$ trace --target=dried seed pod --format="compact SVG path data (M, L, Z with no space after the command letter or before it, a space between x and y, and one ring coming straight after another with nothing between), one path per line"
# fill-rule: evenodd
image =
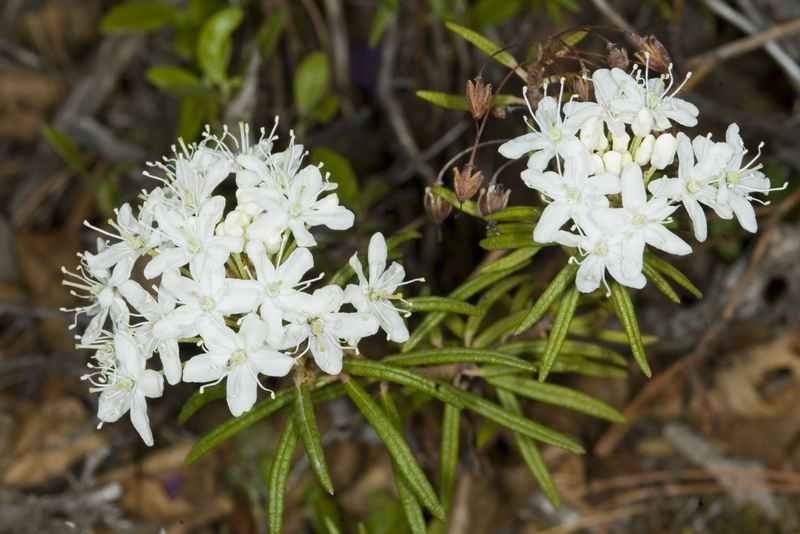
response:
M479 76L473 80L468 80L466 87L466 96L469 110L473 118L477 121L483 118L491 107L492 91L492 85L484 82L482 78Z
M480 170L475 169L472 165L467 165L462 171L457 167L453 167L454 179L454 189L457 197L460 203L473 197L478 191L483 182L484 177Z
M630 65L630 60L626 49L615 45L611 43L607 43L607 63L610 68L619 68L626 71Z
M628 37L637 49L635 56L638 61L643 64L647 64L651 70L663 74L667 73L672 63L672 59L666 48L655 36L651 35L644 37L634 33L630 33Z
M429 187L425 189L424 204L425 210L428 215L436 224L440 224L445 221L451 212L452 206L445 199L433 193Z
M478 208L481 216L485 217L503 209L507 206L511 191L500 184L492 184L487 188L482 188L478 200Z
M593 93L593 88L588 77L581 74L576 74L572 80L571 87L573 94L577 95L580 100L585 101L591 101Z

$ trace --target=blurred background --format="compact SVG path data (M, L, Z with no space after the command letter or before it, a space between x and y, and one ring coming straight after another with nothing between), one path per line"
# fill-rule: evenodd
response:
M375 232L417 228L423 236L408 248L403 261L413 276L426 276L434 294L453 288L480 263L484 224L455 212L439 226L425 217L423 195L447 162L473 142L475 125L467 112L435 107L415 95L421 89L464 95L465 82L479 75L496 86L507 71L444 26L448 20L473 28L550 74L579 71L578 63L562 59L555 35L581 27L589 33L577 46L594 54L594 67L604 62L607 41L636 50L632 32L655 36L670 52L678 73L697 72L683 93L702 110L698 132L721 136L729 122L738 122L749 147L766 141L762 161L774 184L791 184L759 210L761 233L752 237L728 221L712 220L709 240L679 265L706 295L676 307L651 288L637 294L643 331L660 339L649 351L656 377L648 382L634 369L622 380L575 378L571 385L626 410L628 424L613 426L568 412L542 411L536 417L583 439L591 453L578 457L542 449L564 500L558 511L548 506L506 435L475 417L462 423L466 441L450 533L619 532L800 532L800 488L800 233L796 179L800 170L800 1L772 0L196 0L118 2L107 0L3 0L0 13L0 532L265 532L263 470L277 435L272 423L257 425L190 467L182 463L195 438L226 418L225 407L212 405L182 427L176 417L194 387L181 387L149 408L157 446L147 449L126 421L96 431L96 401L81 381L87 354L76 352L60 307L72 304L58 270L76 263L75 252L90 248L96 236L81 221L103 222L122 201L131 201L153 182L142 175L145 161L161 158L179 138L196 140L204 125L248 123L270 130L277 115L282 145L292 128L313 162L323 162L339 184L340 198L358 215L356 228L321 241L327 263L339 266ZM335 502L308 488L312 475L302 462L290 474L286 532L335 532L318 520L322 509L334 507L345 532L364 519L371 534L407 532L393 489L388 457L347 401L340 401L320 415L337 491ZM419 462L435 471L439 444L436 417L421 410L408 421ZM484 141L522 134L524 110L508 108L490 118ZM510 166L498 178L512 190L511 206L534 198L519 188L518 167ZM488 177L503 163L491 148L481 151L477 164ZM545 281L559 267L538 261ZM502 92L518 94L522 85L514 78Z

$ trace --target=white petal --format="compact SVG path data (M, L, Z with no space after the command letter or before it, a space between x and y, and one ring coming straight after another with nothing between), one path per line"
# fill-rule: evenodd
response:
M262 347L266 341L267 337L267 328L265 322L259 319L257 315L253 314L249 314L242 319L239 331L239 336L244 342L246 348L252 350Z
M179 354L179 349L177 341L173 340L161 341L157 346L165 377L170 385L174 385L180 382L182 373L182 366Z
M203 317L199 320L198 329L199 333L205 343L211 351L232 353L239 348L237 336L235 332L221 321L214 320L207 317Z
M255 281L251 280L228 279L226 282L226 287L223 293L218 299L216 303L216 310L225 315L237 314L253 312L257 309L261 296L261 287Z
M538 132L533 132L514 138L504 143L498 148L498 152L503 156L509 159L517 159L530 152L536 150L540 150L547 144L544 136Z
M190 382L206 383L215 381L225 375L224 359L227 359L227 355L216 353L208 353L195 356L187 361L183 370L183 381Z
M345 288L344 297L345 301L351 304L360 312L366 312L368 307L368 301L363 288L359 285L350 284Z
M159 373L153 370L148 369L143 371L136 385L138 390L142 392L146 397L153 398L158 398L163 395L164 387L164 383L163 376Z
M377 316L381 326L386 333L388 340L398 343L402 343L409 339L409 332L404 319L397 310L387 303L377 303L376 308Z
M251 370L245 365L240 365L228 375L226 387L226 398L228 406L232 414L237 417L251 409L256 402L258 385L255 377Z
M370 240L368 250L369 281L371 285L375 285L380 277L386 269L387 256L388 252L384 236L379 232L372 235Z
M340 339L345 339L349 341L355 341L375 334L378 330L380 325L376 319L370 315L365 313L332 313L328 317L330 332Z
M160 275L165 272L175 270L189 262L189 257L185 250L176 248L168 249L160 248L158 255L149 260L144 269L144 276L148 279L152 279Z
M594 291L600 286L605 269L605 264L600 258L590 255L583 260L578 270L576 277L576 286L579 291L583 293L590 293Z
M152 446L154 443L148 415L146 401L144 395L139 392L131 396L130 417L133 425L144 442L148 446Z
M623 207L636 209L645 205L647 199L644 182L641 169L638 165L629 165L624 169L620 179L620 183L623 203Z
M103 422L108 422L110 423L118 421L130 408L130 395L111 389L106 389L100 395L98 401L98 419Z
M747 199L739 195L731 195L730 204L735 214L737 219L742 227L749 232L753 233L757 233L757 221L754 209Z
M121 369L124 375L135 378L138 377L144 367L144 360L134 339L130 334L123 332L117 332L114 337L114 347L116 356L120 364Z
M651 246L671 254L680 255L686 255L692 252L691 246L682 239L662 225L658 224L648 224L644 231L644 235L647 243Z
M292 253L278 268L280 278L290 286L294 286L298 284L303 277L314 265L314 260L311 252L306 248L301 247L294 250Z
M683 204L692 222L695 238L700 242L706 241L707 236L707 223L705 214L699 202L693 199L685 199Z
M552 148L549 147L533 152L530 156L527 163L527 168L533 170L541 171L545 169L555 155L555 152Z
M560 202L552 202L546 207L539 220L534 230L533 240L540 243L547 243L551 242L554 235L570 218L570 208L568 204Z
M249 353L249 358L253 365L260 373L268 376L279 377L287 375L295 363L295 359L280 352L266 349L263 349Z
M328 374L335 375L339 374L342 369L342 362L343 354L337 340L331 336L324 336L323 338L313 337L309 339L310 350L315 362L321 370Z

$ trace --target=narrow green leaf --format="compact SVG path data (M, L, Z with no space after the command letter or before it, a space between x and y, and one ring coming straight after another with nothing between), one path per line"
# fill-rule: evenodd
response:
M323 147L316 147L311 151L310 160L313 164L324 163L323 172L329 172L331 178L337 185L336 191L341 203L349 207L354 207L359 193L359 183L351 164L349 160L340 154L330 149Z
M416 96L437 106L448 109L468 111L468 104L465 95L457 94L450 94L441 92L424 90L420 90L416 92ZM503 94L497 94L492 97L491 107L504 107L516 105L525 105L524 99L515 95Z
M197 44L197 60L203 72L209 81L216 84L222 84L225 80L232 49L232 34L242 22L244 14L240 7L230 7L219 11L207 20L201 30Z
M527 75L522 67L520 67L518 61L507 51L482 35L470 29L451 22L446 22L447 28L460 36L497 61L509 68L514 70L522 79L527 81Z
M481 218L476 201L467 200L460 202L453 191L443 186L430 186L430 191L445 200L455 208L476 218Z
M388 356L382 359L381 363L388 365L404 367L425 366L471 363L477 364L500 365L529 371L533 371L537 368L531 363L517 357L495 351L454 347L419 351Z
M284 500L287 481L290 470L292 458L297 444L297 435L294 424L294 419L289 417L279 440L272 463L267 474L267 491L268 495L267 510L267 516L270 534L280 534L282 529L282 522L284 507Z
M321 534L344 534L344 528L342 517L336 502L323 490L318 486L313 486L306 496L311 508L311 516L313 531Z
M78 146L70 137L54 127L46 126L41 131L49 144L64 161L75 171L79 173L83 173L85 168Z
M541 212L540 208L525 206L511 206L498 211L487 216L486 219L490 221L497 222L520 221L529 222L533 222L539 219Z
M483 294L478 302L477 307L481 310L479 314L468 318L464 335L464 340L466 345L471 345L474 336L480 327L483 320L497 301L502 297L507 295L512 289L528 279L530 275L524 274L512 276L498 282Z
M449 315L444 322L445 327L459 339L463 339L464 332L465 326L465 321L461 317L453 315Z
M493 225L493 233L488 234L489 237L497 235L508 234L527 234L532 236L536 226L533 222L517 221L511 221L509 222L500 222Z
M449 511L454 493L458 467L460 447L460 431L461 409L446 403L443 408L442 431L440 453L440 488L441 500L445 510Z
M523 6L523 0L480 0L471 6L467 12L467 17L473 24L482 28L484 27L498 25L514 17L520 10Z
M646 355L632 301L626 288L614 281L611 285L611 299L615 309L618 318L623 326L634 357L639 366L642 371L648 378L652 376L652 372L646 358Z
M543 246L535 242L532 237L532 232L521 232L519 233L509 233L490 236L482 239L479 243L482 249L489 250L517 249L524 248L534 248L539 249Z
M462 402L448 390L443 390L440 383L421 376L415 373L401 368L370 360L352 358L344 360L344 370L356 376L372 378L403 385L424 393L445 402L460 406Z
M487 379L491 384L497 387L527 398L545 403L563 407L598 418L614 422L624 422L624 416L617 410L608 404L583 393L563 386L538 382L538 381L515 376L504 376Z
M651 281L658 290L667 298L675 304L680 304L681 302L680 298L664 276L659 272L646 263L643 266L643 273L649 281Z
M556 508L560 506L560 499L554 482L535 443L529 438L518 433L514 433L515 442L526 464L549 502ZM511 392L503 390L497 390L497 394L500 401L504 408L513 414L518 416L522 416L522 410L515 396Z
M226 385L222 383L202 389L198 389L183 406L179 415L179 423L183 424L203 407L210 402L217 400L224 399L226 395Z
M593 359L608 361L623 366L627 365L627 361L623 355L616 351L607 347L597 344L589 342L570 340L565 340L562 346L562 353L581 356ZM546 347L546 340L535 340L533 341L522 341L507 343L497 349L499 351L514 355L529 353L541 356L544 352Z
M204 124L212 117L215 106L207 97L188 96L180 99L179 105L178 126L178 137L189 143L195 140L201 131Z
M294 94L294 102L299 114L307 117L322 100L329 90L330 80L330 60L325 52L317 51L311 53L304 58L298 66L295 72L293 88Z
M703 293L679 270L663 259L649 252L645 252L644 263L667 277L688 291L696 298L703 298Z
M527 310L532 303L530 303L533 294L537 289L536 285L532 283L526 284L519 287L512 299L510 306L510 311L514 312L521 311L525 311L527 316ZM518 325L515 325L515 330L516 328Z
M381 0L375 12L370 30L368 43L371 48L375 48L380 41L385 31L396 17L397 9L397 0Z
M146 75L148 79L152 84L168 94L179 97L188 96L201 96L208 93L208 89L203 84L201 80L193 73L183 68L167 65L157 65L148 69Z
M100 28L103 33L136 33L152 31L160 28L175 18L178 13L178 8L165 2L154 0L133 0L118 4L108 11L103 17L100 23Z
M551 282L537 300L527 315L522 321L514 334L518 335L537 323L566 288L566 287L573 282L578 267L569 261L565 266Z
M271 12L265 19L259 30L258 37L262 58L266 60L272 56L285 29L288 14L286 7L283 6L273 7Z
M485 348L502 337L513 332L528 313L527 310L519 310L505 317L500 319L489 326L483 329L480 335L475 338L472 343L473 347L479 349Z
M345 377L343 381L346 392L356 406L361 412L386 446L398 468L419 500L424 505L438 518L444 518L444 511L438 500L434 490L409 447L400 433L394 426L383 411L367 392L355 379Z
M516 267L522 265L527 265L532 257L538 253L541 247L528 247L519 249L484 266L480 271L481 273L492 272Z
M357 533L360 534L370 534L366 526L363 522L359 522L357 526Z
M408 309L412 312L441 312L468 315L477 315L481 312L479 308L471 304L453 298L428 296L405 299L411 305Z
M325 457L308 384L300 384L295 388L294 415L300 436L302 440L313 471L323 488L330 494L334 494L334 489Z
M548 337L547 342L543 356L538 378L540 382L544 382L554 362L561 351L568 331L569 325L574 315L580 294L576 286L574 286L564 294L561 300Z

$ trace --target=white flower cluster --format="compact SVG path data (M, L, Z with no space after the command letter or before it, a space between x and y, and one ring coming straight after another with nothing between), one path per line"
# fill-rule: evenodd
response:
M696 127L699 111L694 105L675 96L683 85L673 89L674 80L671 69L668 74L651 78L648 68L635 67L631 73L618 69L599 69L592 74L595 101L570 100L562 106L564 86L563 79L558 100L546 95L534 110L523 92L534 122L526 121L531 132L503 143L498 150L505 158L516 159L528 154L527 168L521 175L523 182L540 193L547 205L533 232L533 240L542 243L557 243L577 248L582 257L575 284L581 292L592 292L605 282L606 271L621 284L636 288L644 287L643 256L646 244L670 254L685 255L692 252L691 246L671 231L672 214L682 205L690 217L696 241L704 241L708 233L704 204L724 219L736 218L744 229L756 233L757 221L751 202L765 203L752 195L770 193L770 182L757 162L761 151L745 163L746 151L736 124L729 125L724 142L713 141L710 134L690 139L686 134L669 132L678 126ZM546 170L555 158L555 170Z
M82 306L67 310L75 313L74 329L82 315L91 318L77 346L95 351L85 378L99 395L99 423L118 421L126 412L145 443L153 445L145 399L163 396L165 378L170 385L181 381L216 385L225 379L227 403L234 417L246 412L255 404L258 388L269 391L258 376L283 377L308 351L324 373L339 374L345 349L357 350L358 341L383 328L389 339L400 343L409 337L402 313L392 302L401 298L396 289L404 284L405 270L396 262L387 267L387 245L381 233L373 234L368 250L368 277L356 255L349 260L359 282L344 289L332 284L312 291L308 289L323 276L307 278L315 263L310 248L317 243L310 229L321 226L341 231L352 227L355 215L339 203L334 184L314 165L303 165L305 150L292 139L287 150L273 153L274 130L251 146L248 127L242 124L240 140L226 131L220 138L207 131L201 144L173 147L174 157L150 165L157 173L146 173L162 185L143 194L137 210L126 204L119 208L109 230L95 229L103 235L96 253L83 252L76 273L62 269L73 294L84 301ZM235 203L226 211L226 198L217 190L233 174L235 178ZM133 268L142 266L144 278L155 281L150 291L132 279ZM182 363L179 346L182 342L196 346L193 357ZM161 364L161 372L147 368L156 352ZM341 309L349 302L351 311Z

